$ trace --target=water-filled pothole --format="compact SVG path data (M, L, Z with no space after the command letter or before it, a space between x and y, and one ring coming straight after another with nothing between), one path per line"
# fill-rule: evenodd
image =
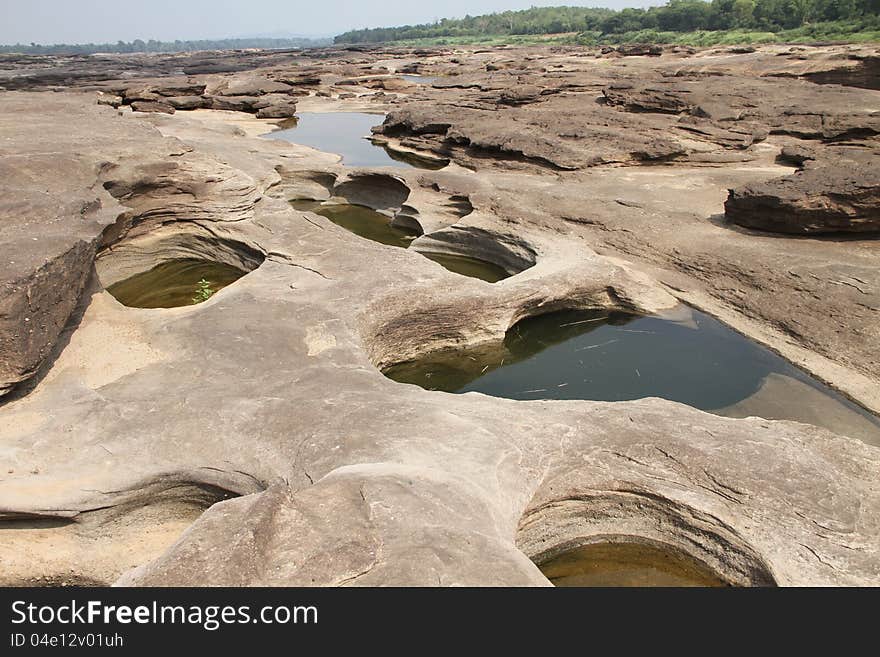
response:
M564 553L538 565L542 572L555 586L562 587L721 587L729 584L721 579L706 565L680 552L642 543L600 543L586 545Z
M373 142L371 128L382 122L382 115L357 112L303 112L297 114L296 123L288 122L282 129L269 133L267 137L283 140L317 149L324 152L335 153L342 156L342 162L345 166L416 168L435 169L442 168L446 162L403 151L391 151L382 144Z
M501 267L492 263L467 256L435 253L422 253L425 257L439 264L448 270L458 274L483 280L490 283L494 283L509 277L509 273Z
M300 199L291 201L291 205L296 209L313 212L327 218L336 224L361 237L387 245L404 248L408 248L414 239L421 235L421 231L410 225L394 223L391 218L368 207L355 204L326 202ZM494 283L509 277L510 273L496 264L469 256L424 252L424 256L454 273Z
M169 308L196 304L208 299L216 292L239 279L247 273L239 268L223 263L191 258L168 260L147 271L110 285L106 290L125 306L142 308Z
M787 419L810 423L880 445L880 420L774 353L744 337L708 315L693 310L689 322L615 312L595 311L563 311L526 319L511 327L502 343L468 351L436 352L416 361L401 363L384 369L384 374L395 381L419 385L425 389L459 393L474 391L511 399L573 399L618 401L658 396L722 415L741 417L752 415L773 419Z
M387 245L406 248L420 233L405 228L401 228L393 225L390 218L368 207L352 204L329 204L317 206L312 211L329 219L338 225L361 237Z

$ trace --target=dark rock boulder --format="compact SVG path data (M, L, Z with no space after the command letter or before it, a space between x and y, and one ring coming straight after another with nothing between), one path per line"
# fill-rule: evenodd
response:
M154 87L155 92L162 96L172 97L201 96L205 91L207 84L195 81L169 81L158 84Z
M256 118L290 118L295 116L297 106L295 102L282 96L281 98L273 98L265 106L257 108Z
M518 106L533 103L541 99L542 95L542 89L534 85L525 85L501 90L497 97L496 104L503 105Z
M255 113L258 109L254 107L259 102L259 98L254 96L213 96L208 98L211 103L210 108L216 110L221 110L238 111L251 113Z
M817 149L800 143L785 145L777 158L777 161L795 166L801 168L808 162L815 160L817 157Z
M319 86L321 83L321 77L317 75L304 74L299 76L289 75L281 76L276 78L277 81L291 86Z
M131 106L134 111L148 113L161 113L172 114L176 111L172 105L165 102L161 102L142 100L131 102Z
M860 58L855 65L844 66L827 70L807 73L802 76L812 82L819 84L833 84L857 87L875 90L880 90L880 56Z
M880 152L850 153L845 156L829 157L789 176L731 190L725 204L725 215L727 220L745 227L791 234L813 234L847 232L859 233L880 232Z
M157 101L160 97L158 93L150 86L140 86L125 89L122 93L123 102L126 104L130 104L136 101Z
M779 134L788 134L804 139L817 139L827 141L838 141L869 138L880 134L880 111L872 114L855 111L848 111L842 108L838 111L828 110L819 110L806 106L794 106L784 110L781 115L770 119L772 132Z
M374 131L393 136L408 134L436 134L445 135L451 126L452 122L430 122L424 113L407 110L395 110L387 115L384 122Z
M162 102L166 103L176 110L191 110L211 107L211 101L205 97L199 96L179 96L175 97L165 97Z
M624 56L659 56L662 54L663 50L662 46L651 44L627 44L621 45L615 51Z

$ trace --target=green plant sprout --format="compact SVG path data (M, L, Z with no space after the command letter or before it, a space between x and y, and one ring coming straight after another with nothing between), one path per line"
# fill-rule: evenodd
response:
M197 304L205 301L213 295L215 291L212 289L210 281L203 278L196 284L196 292L192 299L192 304Z

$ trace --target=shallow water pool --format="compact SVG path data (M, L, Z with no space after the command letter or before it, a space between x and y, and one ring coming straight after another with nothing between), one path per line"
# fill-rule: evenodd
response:
M427 389L459 393L475 391L494 396L522 400L553 399L615 401L660 397L719 414L739 417L753 415L773 419L789 419L809 423L880 445L880 420L771 351L754 342L707 315L691 309L685 321L604 311L564 311L522 320L508 331L503 343L469 351L443 352L385 369L385 375L398 382L415 384Z

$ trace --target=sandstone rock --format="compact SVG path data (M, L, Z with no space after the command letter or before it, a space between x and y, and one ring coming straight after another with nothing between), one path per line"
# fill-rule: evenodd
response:
M672 159L685 153L686 149L668 137L668 131L644 121L631 121L627 114L597 105L589 113L582 112L582 102L575 97L551 96L542 103L510 108L496 114L464 107L439 107L429 104L410 104L389 114L380 129L381 133L396 136L419 135L423 140L421 147L428 147L443 156L453 155L463 162L482 153L493 154L496 160L517 161L570 170L611 162L625 162ZM528 110L536 105L546 109L542 114L530 114Z
M833 84L844 85L876 90L880 90L880 56L858 56L855 64L819 71L805 73L803 77L817 84Z
M143 87L143 86L129 88L124 90L122 95L125 103L130 104L135 101L156 102L161 98L152 86Z
M123 102L123 97L114 95L109 95L99 92L96 100L97 104L101 105L105 105L109 106L113 108L117 108L121 106Z
M162 97L174 97L197 96L203 95L206 84L193 79L183 78L158 78L141 81L136 85L130 85L121 89L121 93L127 101L142 100L156 100Z
M255 96L212 96L208 97L211 103L210 108L218 110L239 111L253 113L257 111L255 106L260 102L259 97Z
M790 163L798 167L803 167L806 162L814 160L818 157L818 151L817 149L801 143L789 144L783 147L778 158L780 160L784 162Z
M693 99L688 97L690 93L688 89L672 87L660 87L643 84L639 85L625 82L610 85L604 88L602 93L609 105L620 105L630 110L674 113L675 114L691 110L693 106Z
M496 102L501 105L509 105L514 106L523 105L535 102L541 98L542 94L542 89L536 86L525 85L515 88L502 90L498 96Z
M220 80L210 85L205 91L208 95L228 97L255 97L267 94L286 94L293 91L291 85L277 80L272 80L259 75L244 75Z
M100 185L100 171L126 156L163 157L162 138L156 131L139 123L122 121L105 107L92 104L80 94L52 94L6 93L0 99L0 176L15 194L0 194L0 226L4 255L0 260L0 397L16 385L32 377L52 354L55 346L89 282L96 250L101 246L103 233L123 210Z
M180 80L178 81L159 81L154 87L155 92L161 96L176 97L183 97L200 96L205 92L206 84L195 80Z
M170 103L163 101L162 102L156 101L139 100L131 103L132 109L137 112L174 114L175 108Z
M143 162L129 160L101 173L103 187L127 208L105 238L115 240L126 234L133 236L150 230L159 225L177 221L241 221L253 217L253 207L260 197L255 181L235 168L199 154L180 153L177 157L158 162L154 160Z
M289 101L276 101L264 107L259 108L256 114L257 118L289 118L295 116L297 107L296 102Z
M668 288L877 408L878 357L876 240L785 239L732 229L716 220L725 188L756 189L770 179L771 214L827 212L852 219L871 210L876 161L859 158L876 148L874 96L862 89L804 83L803 74L827 66L758 50L745 58L702 51L692 57L622 58L600 67L580 49L508 48L503 53L511 74L490 75L473 49L429 50L432 73L460 72L460 82L369 97L389 117L379 131L391 146L410 147L471 169L364 171L338 165L332 156L249 135L266 129L252 117L209 112L146 116L112 112L85 93L0 94L0 176L16 194L0 196L0 387L29 378L42 362L46 375L30 393L0 407L0 519L17 518L15 528L0 526L0 583L53 582L206 585L547 585L535 564L577 542L611 536L670 544L735 584L870 585L877 579L880 520L876 447L795 422L724 418L663 400L524 402L431 392L387 380L376 367L441 349L492 343L520 318L569 306L657 311L674 302ZM179 70L246 71L242 78L290 76L307 60L307 74L331 80L374 75L380 62L413 60L411 49L323 50L310 53L221 53L110 59L87 66L59 58L40 74L32 59L17 60L0 78L24 85L117 93L136 84L158 94L157 74L178 86ZM100 287L174 256L219 260L251 272L201 305L164 311L124 309ZM290 199L335 197L376 208L425 231L411 249L393 249L359 238L320 216L291 208ZM467 245L475 254L501 258L519 273L496 286L453 274L420 256L419 245ZM217 97L253 113L293 100L291 92L255 89L259 95ZM791 194L774 186L779 148L802 166ZM602 89L628 83L631 105L597 103ZM525 103L497 103L528 86L541 90ZM680 112L639 109L652 103L687 106ZM99 282L86 285L94 264Z
M163 102L171 106L176 110L190 110L204 108L209 108L212 104L210 100L201 96L169 96L163 98Z
M295 63L298 53L289 51L225 51L227 52L152 53L118 54L110 57L67 55L33 56L16 56L3 62L0 68L0 82L9 89L21 90L36 89L47 89L54 85L62 84L66 87L89 85L110 81L125 80L120 89L133 85L132 78L146 79L153 83L157 78L171 78L175 80L174 86L186 81L187 76L193 76L251 70L261 65L270 66L288 66ZM179 91L173 91L170 95L190 95Z
M729 221L747 227L792 234L813 234L847 232L859 233L880 232L880 153L850 153L848 157L829 161L825 158L790 176L731 190L725 205L725 216Z
M627 45L622 45L617 47L616 51L622 55L627 56L658 56L662 54L663 50L662 46L650 44L629 44Z
M729 149L746 149L754 143L760 142L768 137L768 130L759 126L749 124L745 122L741 122L729 127L709 121L705 121L693 116L684 116L679 119L678 124L682 129L701 135L722 146Z
M302 74L298 76L288 75L280 76L276 77L276 81L292 86L319 86L321 83L321 77L317 75Z
M811 108L802 106L786 108L779 117L772 119L772 130L779 134L788 134L807 139L819 139L827 141L834 141L869 138L880 134L880 113L872 114L844 110L840 113L828 112L818 112Z

